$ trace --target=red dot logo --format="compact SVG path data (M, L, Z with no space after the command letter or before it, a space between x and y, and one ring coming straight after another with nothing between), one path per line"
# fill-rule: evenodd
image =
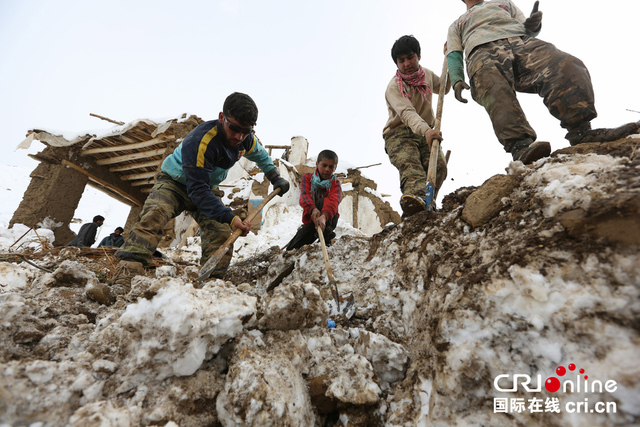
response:
M566 370L563 366L559 366L556 370L556 374L559 376L564 376L566 374Z
M585 370L584 369L580 369L579 372L580 374L584 374L585 372Z
M585 375L584 378L587 379L589 378L588 375Z
M545 387L549 392L554 393L560 389L560 382L557 378L553 377L549 377L545 382Z
M568 368L570 371L574 371L576 369L576 365L572 363L568 365Z

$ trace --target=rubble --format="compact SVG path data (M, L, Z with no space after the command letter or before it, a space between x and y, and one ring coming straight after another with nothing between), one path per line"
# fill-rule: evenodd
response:
M257 240L242 247L224 280L211 280L196 289L197 264L174 253L196 251L197 237L183 249L166 250L168 258L132 281L131 291L108 304L100 301L94 288L107 286L111 263L109 257L83 252L68 260L56 252L31 258L51 274L16 258L0 264L0 423L18 425L263 425L358 426L477 425L604 426L640 423L640 375L636 361L639 353L640 275L637 234L638 160L629 145L615 144L614 154L565 151L527 167L511 162L506 174L475 188L464 188L446 197L441 211L419 213L397 225L390 225L371 237L343 232L327 250L341 294L353 293L357 310L351 319L335 317L336 328L327 328L328 302L334 298L318 243L289 252ZM551 391L544 386L545 380L585 381L615 381L616 390ZM464 214L473 195L488 194L492 213L476 223ZM615 412L569 412L570 404L585 402L614 404ZM529 391L518 384L514 392L503 390L516 373L533 378ZM504 398L528 402L522 411L495 410ZM509 184L510 189L492 198L496 182ZM545 403L558 398L559 412L546 411ZM288 206L275 204L272 212L282 218ZM526 406L537 398L543 403L540 412ZM265 224L279 225L265 210Z

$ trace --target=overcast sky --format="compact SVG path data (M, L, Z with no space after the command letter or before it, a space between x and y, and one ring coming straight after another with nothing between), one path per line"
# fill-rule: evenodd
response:
M425 1L337 0L320 1L172 1L0 0L0 163L36 166L23 150L14 151L28 130L36 128L70 134L103 132L113 125L88 115L94 113L127 123L138 118L167 119L191 112L206 120L216 118L226 96L235 90L252 95L260 110L256 132L264 144L288 144L292 136L303 135L310 141L310 157L327 147L349 162L356 165L383 164L363 171L376 182L397 210L400 193L398 175L386 156L381 132L387 118L384 91L396 68L389 54L394 40L405 34L414 34L422 44L422 65L440 74L444 57L442 48L449 25L466 10L460 0ZM609 127L640 119L640 105L640 88L636 77L640 63L637 28L640 4L637 0L605 2L540 1L544 27L539 37L582 59L590 70L596 94L597 117L593 127ZM486 111L472 101L463 106L451 94L445 98L443 119L444 149L452 151L448 178L437 200L459 187L480 184L492 175L503 172L510 159L495 138ZM554 150L567 146L563 131L537 95L520 95L521 103L540 140L549 140ZM523 0L515 2L528 17L534 0Z

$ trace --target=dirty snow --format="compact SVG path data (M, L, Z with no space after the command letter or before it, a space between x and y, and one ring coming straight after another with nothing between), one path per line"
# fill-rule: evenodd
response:
M640 312L640 263L638 249L585 236L569 238L555 217L568 209L588 209L595 198L605 200L621 182L617 177L638 167L627 159L593 154L564 156L539 162L531 169L512 162L509 173L523 178L490 226L472 229L460 219L461 207L439 214L420 214L369 239L341 222L337 239L328 251L338 288L355 296L357 309L351 319L335 318L337 328L326 328L327 304L334 298L318 243L286 254L279 250L264 258L266 249L284 246L300 224L300 208L281 199L264 211L264 229L238 241L229 281L211 280L199 289L193 283L194 266L175 265L158 268L155 273L134 279L131 294L106 307L86 299L81 281L74 285L53 280L54 275L19 261L0 263L0 331L3 347L0 359L0 425L105 425L352 425L422 426L513 425L576 426L634 425L640 423L640 371L636 365L640 350L637 321ZM494 388L494 378L501 374L526 374L544 380L572 362L592 380L616 380L615 393L501 392ZM559 398L561 413L521 411L507 414L494 411L495 399L504 398ZM81 258L67 263L55 258L35 261L58 272L90 282L97 276L94 264ZM568 413L567 402L615 402L617 413ZM1 227L0 246L3 252L25 231ZM166 250L168 256L199 251L198 238L191 238L186 248ZM269 294L265 288L292 262L295 268ZM39 249L36 235L28 237L32 249ZM576 373L568 373L562 379L576 380Z

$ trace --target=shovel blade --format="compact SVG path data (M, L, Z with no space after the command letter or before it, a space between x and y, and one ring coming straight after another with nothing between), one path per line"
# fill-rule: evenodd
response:
M434 198L435 190L434 185L433 187L432 183L428 182L426 187L425 208L427 210L432 210L432 202Z
M204 266L200 269L199 274L197 281L200 285L209 278L209 277L215 269L219 263L222 258L223 254L217 258L214 253L207 261Z
M349 320L355 313L355 298L352 294L347 297L343 297L339 298L339 309L338 306L338 302L335 298L327 301L330 311L330 316L343 316Z
M349 297L341 299L340 310L340 314L344 316L349 319L354 315L355 311L355 298L352 293Z

